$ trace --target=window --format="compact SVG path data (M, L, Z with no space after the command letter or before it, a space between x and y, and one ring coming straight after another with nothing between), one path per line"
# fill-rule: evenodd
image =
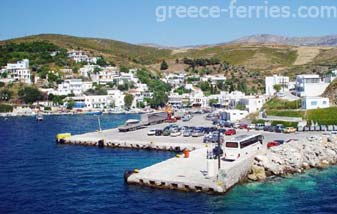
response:
M323 101L323 105L326 105L328 103L325 101Z
M236 142L226 142L226 147L231 148L238 148L238 143Z
M317 106L317 101L311 101L311 106Z

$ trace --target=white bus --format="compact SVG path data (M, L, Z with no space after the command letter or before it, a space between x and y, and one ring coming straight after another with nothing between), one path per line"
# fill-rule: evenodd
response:
M225 142L225 148L224 155L226 160L236 160L242 157L255 152L256 151L262 148L263 144L263 136L259 134L254 134L256 135L241 135L234 138Z

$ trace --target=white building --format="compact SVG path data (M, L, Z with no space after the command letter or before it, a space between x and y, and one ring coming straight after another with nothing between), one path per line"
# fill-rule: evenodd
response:
M89 78L90 76L94 71L95 67L97 67L97 65L87 65L83 66L83 67L79 69L79 74L80 72L81 76Z
M222 82L226 81L226 77L223 75L206 75L202 77L201 76L201 81L208 81L214 84L216 84L218 82Z
M181 73L177 74L170 74L166 75L164 79L162 80L166 83L172 86L180 86L184 84L185 80L185 75L184 73Z
M266 98L262 96L247 96L245 97L240 99L238 103L246 107L246 110L250 113L258 112L262 108L266 101Z
M108 99L112 106L116 107L114 108L118 108L120 109L124 108L124 97L125 95L119 90L108 90L107 92L108 96Z
M330 107L329 100L329 98L317 97L303 97L302 100L302 109L308 110L311 109L327 108Z
M112 66L108 67L102 68L104 69L100 71L91 75L92 81L99 84L104 84L102 85L109 83L109 82L113 82L118 76L119 78L119 72L117 68L118 67L110 67Z
M93 87L92 82L82 82L82 80L80 79L66 79L63 83L59 84L57 89L56 94L60 96L63 95L68 95L73 93L74 95L78 96L84 94L82 93Z
M289 90L289 77L284 76L272 75L274 76L269 76L265 77L265 93L267 96L271 96L275 95L276 92L274 88L275 85L280 85L282 86L282 90Z
M8 73L10 79L18 81L28 84L31 84L31 72L29 68L29 60L27 59L23 59L25 60L19 61L16 63L8 63L5 69Z
M311 74L309 75L297 75L296 80L295 88L296 92L296 95L302 97L307 96L316 97L321 95L329 85L331 83L329 82L322 81L322 80L319 75Z
M70 50L72 51L68 51L68 57L72 59L76 62L78 63L81 62L93 63L96 64L98 59L98 57L90 57L86 54L85 53L84 51L76 50Z
M243 119L249 114L248 111L238 110L234 109L232 110L225 110L225 111L221 113L221 119L224 120L234 122L236 122L242 119Z
M107 107L110 103L108 101L108 96L106 95L93 95L91 96L82 96L72 97L71 100L72 98L75 102L75 104L74 108L82 108L90 110L91 109L103 109Z

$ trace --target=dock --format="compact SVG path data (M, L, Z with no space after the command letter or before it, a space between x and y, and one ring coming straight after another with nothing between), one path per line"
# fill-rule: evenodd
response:
M128 169L124 169L128 172L125 177L125 181L131 185L140 185L158 188L211 193L225 193L232 187L246 177L250 173L253 160L255 154L249 154L233 162L222 160L220 169L218 169L218 160L210 159L207 158L207 151L212 150L214 145L210 144L207 145L203 143L202 137L186 137L180 136L176 137L164 136L148 136L147 132L151 129L163 128L169 124L165 123L150 126L140 129L128 132L120 132L117 128L105 130L98 132L93 132L71 136L63 139L59 139L57 143L64 144L105 147L118 148L171 151L179 153L187 149L190 151L189 157L185 159L183 154L176 156L172 154L172 158L140 170ZM205 126L211 126L211 121L206 122L201 115L193 118L187 123L180 121L175 124L180 126L187 125L197 126L201 124ZM248 131L243 130L238 130L238 134L243 134ZM225 140L231 138L230 136L225 136ZM266 136L268 140L272 136Z
M253 159L253 155L248 156L239 160L239 161L232 162L221 160L221 167L219 172L218 167L218 160L212 159L207 159L207 147L201 148L191 152L189 158L185 158L182 156L173 158L159 163L143 169L129 175L126 178L127 183L164 189L170 189L183 191L204 192L214 194L214 193L221 194L226 192L237 183L244 179L250 171Z

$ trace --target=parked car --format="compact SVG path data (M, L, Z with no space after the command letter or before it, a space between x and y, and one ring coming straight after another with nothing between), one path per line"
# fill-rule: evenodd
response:
M163 132L163 136L169 136L171 132L170 129L165 129Z
M183 137L190 137L192 134L192 129L185 129L183 133Z
M275 128L275 132L280 133L282 133L284 128L283 124L277 124Z
M256 127L256 125L254 124L249 124L248 127L248 129L255 129Z
M149 136L154 136L156 133L156 129L152 129L148 131L147 134Z
M321 126L317 125L315 127L315 131L321 131Z
M243 124L245 123L239 125L240 130L241 129L247 129L248 128L248 124Z
M219 131L215 131L209 134L204 137L204 143L209 142L213 143L217 143L219 140ZM223 139L223 133L222 135L220 131L220 140Z
M224 127L230 128L234 126L234 123L228 121L224 121L223 124Z
M159 129L158 128L155 132L155 136L161 136L163 134L163 130Z
M184 115L182 118L182 121L185 122L190 121L192 119L192 115L190 114L186 114L188 115Z
M321 131L327 131L327 126L325 125L321 125L320 127Z
M259 123L255 125L255 129L258 130L264 130L264 126L265 128L264 124L260 123Z
M234 123L233 125L233 129L234 128L236 129L240 127L240 124L238 123Z
M171 137L176 137L181 135L181 131L180 133L179 129L173 129L170 134Z
M298 132L303 132L304 131L304 127L302 126L298 126L297 129Z
M192 137L199 137L204 135L202 128L195 128L192 132Z
M236 134L236 130L234 129L228 129L227 131L226 129L225 135L229 136L230 135L235 135Z
M333 125L328 125L327 128L328 131L333 131Z
M267 148L276 147L274 146L279 146L280 144L281 143L274 141L269 142L267 144Z
M313 125L309 127L309 131L315 131L315 125L314 127Z
M283 132L286 133L295 133L297 131L296 128L292 127L287 127L283 129Z
M310 131L310 127L309 126L305 126L304 129L305 132Z

